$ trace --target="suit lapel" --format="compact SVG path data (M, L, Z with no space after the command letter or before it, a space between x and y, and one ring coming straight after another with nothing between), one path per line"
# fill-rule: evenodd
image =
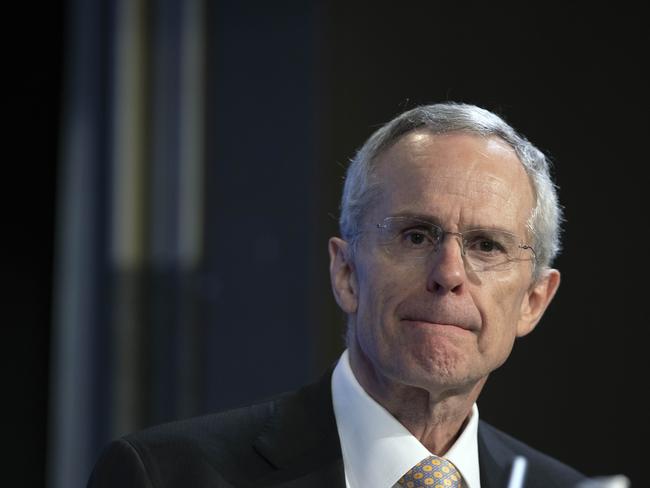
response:
M318 382L273 401L271 414L264 428L253 444L255 451L269 463L272 468L269 474L256 482L256 486L272 486L276 488L312 488L316 487L345 488L345 478L339 437L332 405L330 369ZM481 421L478 430L479 458L482 488L503 488L507 486L509 472L516 453L501 441L495 433Z
M480 467L481 488L504 488L507 486L510 469L516 453L502 442L499 438L480 421L478 432L479 461Z
M303 388L294 393L278 399L272 405L273 410L267 423L253 445L254 449L275 468L263 481L279 488L324 487L346 487L339 439L332 405L331 390L331 370L317 383Z

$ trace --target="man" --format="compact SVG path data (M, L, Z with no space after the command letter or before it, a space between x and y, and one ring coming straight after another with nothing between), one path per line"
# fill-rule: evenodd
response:
M572 487L584 478L580 473L479 421L476 401L490 373L506 361L516 339L533 331L559 286L560 274L549 266L558 251L561 214L545 156L495 114L474 106L450 103L418 107L395 118L370 137L349 166L341 206L341 236L329 241L331 282L336 301L348 317L347 348L335 367L319 383L254 406L153 428L115 441L99 461L88 484L92 487L309 487L389 488L394 486L505 487L523 481L525 487Z

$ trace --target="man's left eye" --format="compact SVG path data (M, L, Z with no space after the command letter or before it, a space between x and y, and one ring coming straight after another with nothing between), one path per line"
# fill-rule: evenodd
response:
M484 240L480 242L479 247L481 251L489 252L494 250L496 248L494 241Z
M470 247L478 251L486 253L492 253L501 252L505 249L499 243L495 241L490 239L483 238L475 241Z
M408 237L409 241L414 244L419 244L423 243L426 239L424 235L420 233L410 233Z

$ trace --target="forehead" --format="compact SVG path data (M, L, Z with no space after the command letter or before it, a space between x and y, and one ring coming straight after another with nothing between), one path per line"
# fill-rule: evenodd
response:
M435 135L421 131L407 134L377 158L374 179L380 190L377 208L383 215L414 212L434 217L444 224L461 227L476 226L502 226L514 231L522 230L533 208L534 200L532 186L523 166L513 149L499 138L462 133Z

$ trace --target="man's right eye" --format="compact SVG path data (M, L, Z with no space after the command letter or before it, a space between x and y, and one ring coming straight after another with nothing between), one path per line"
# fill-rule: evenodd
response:
M409 230L403 233L403 238L407 245L416 246L421 246L431 240L430 239L427 234L423 231L419 230Z

